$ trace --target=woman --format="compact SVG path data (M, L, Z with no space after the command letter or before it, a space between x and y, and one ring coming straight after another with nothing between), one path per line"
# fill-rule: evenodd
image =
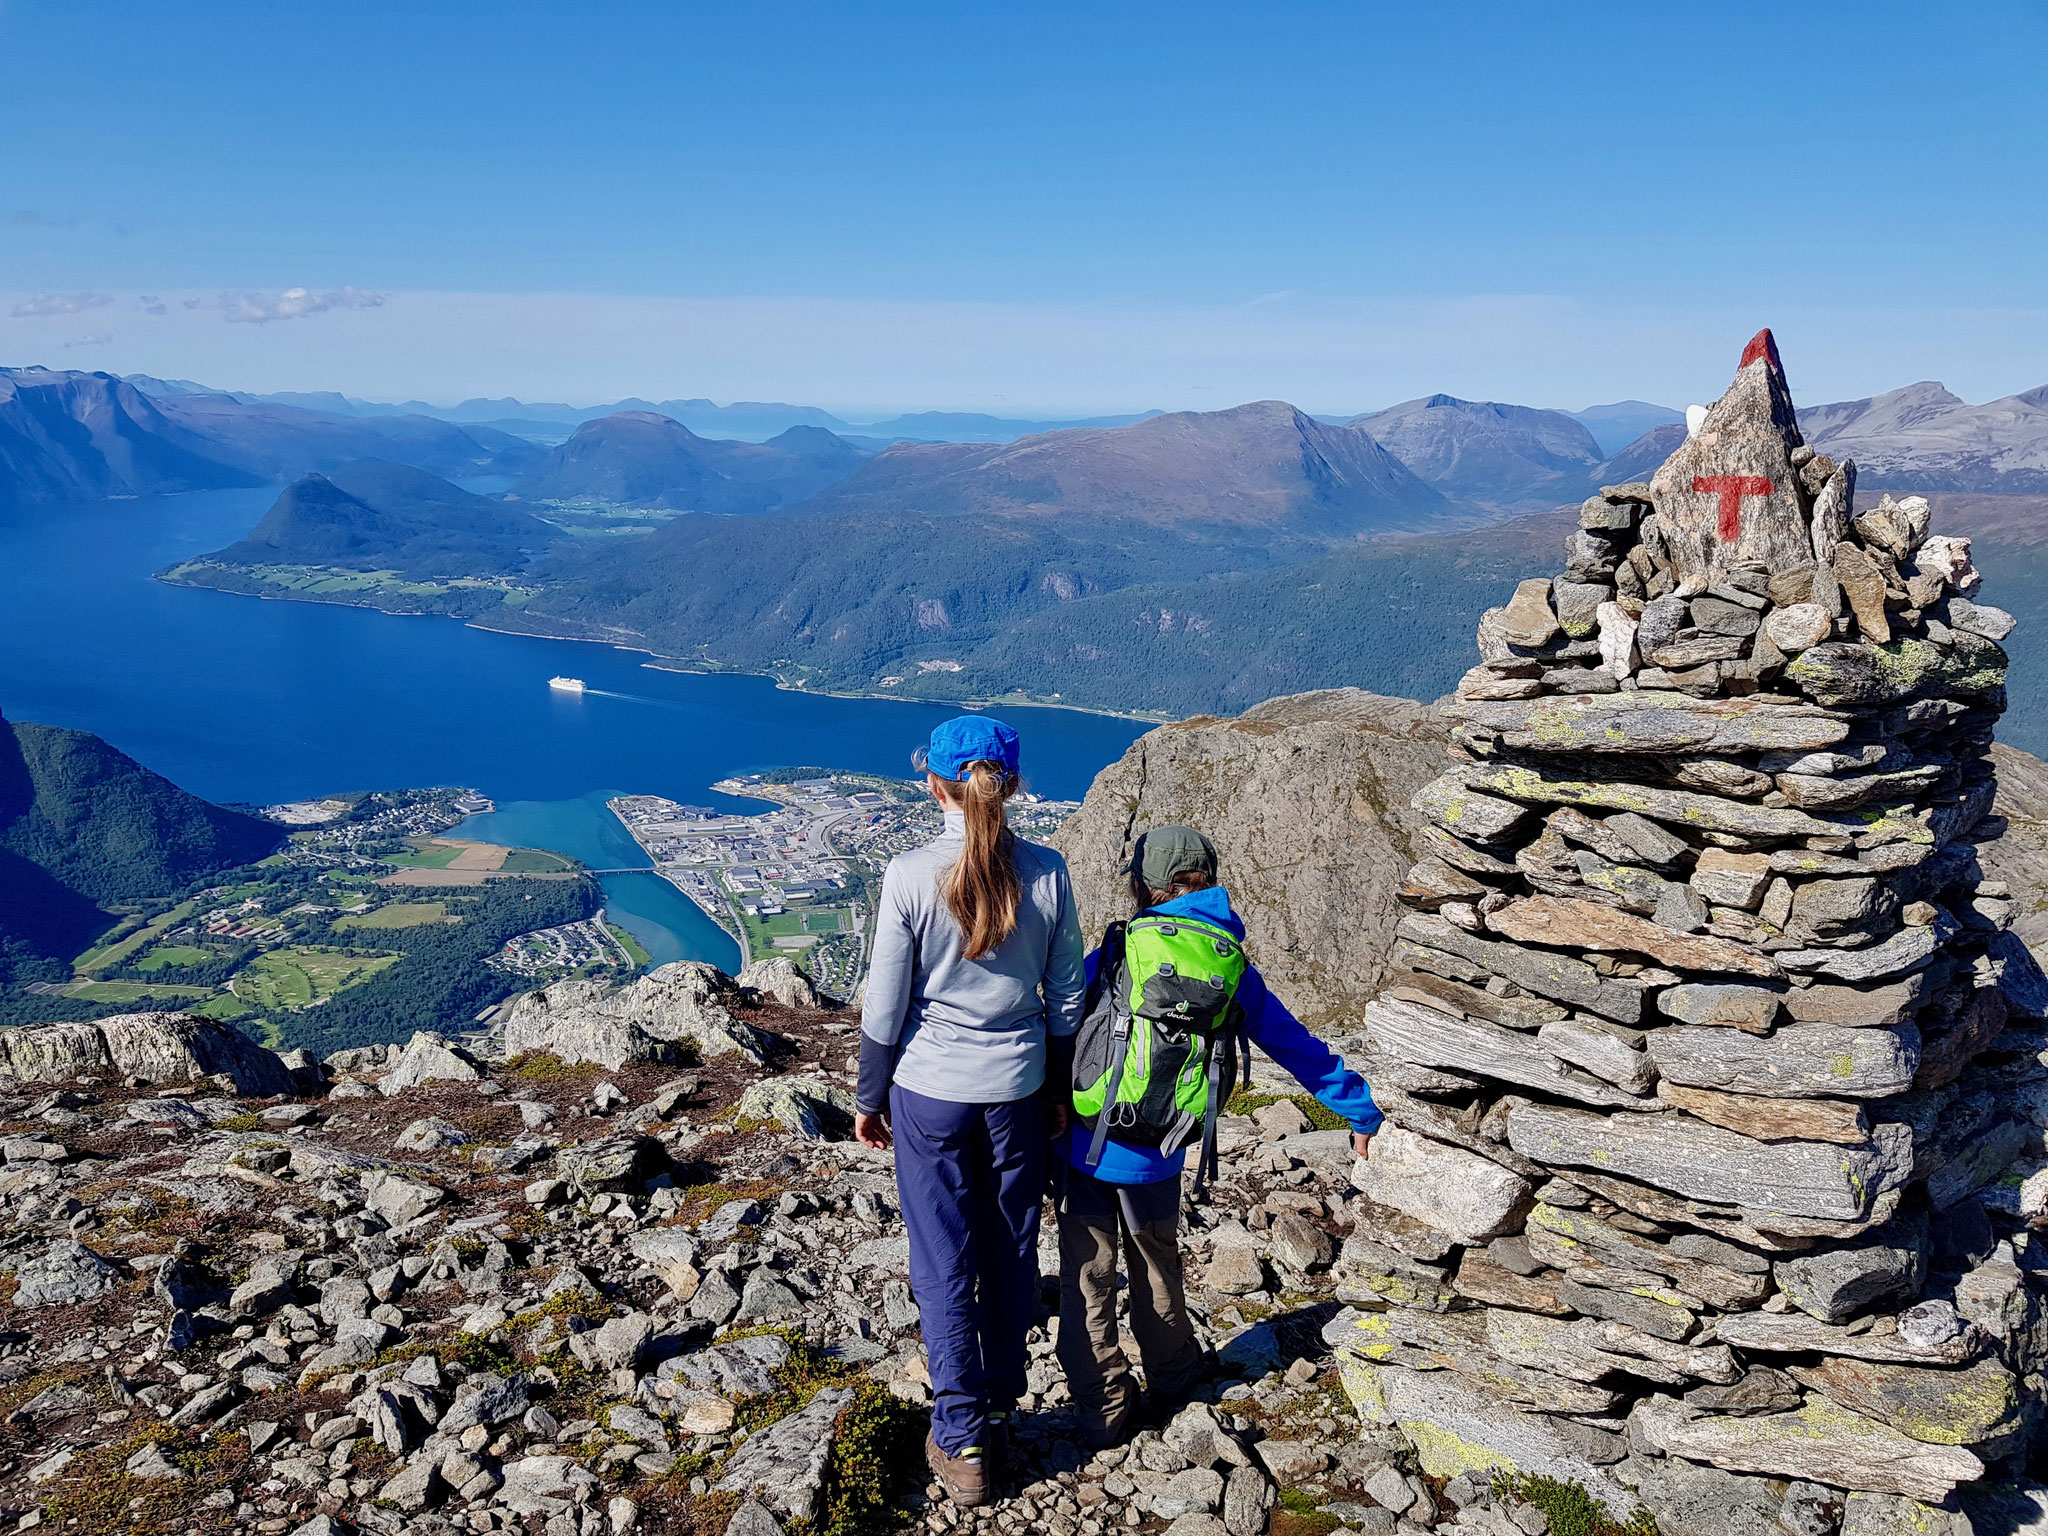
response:
M1202 939L1209 962L1231 975L1215 1006L1226 1032L1212 1049L1228 1054L1238 1030L1351 1127L1354 1154L1364 1158L1383 1119L1365 1082L1271 995L1258 971L1242 958L1243 925L1218 881L1217 855L1208 838L1191 827L1155 827L1138 839L1128 871L1135 915L1131 924L1114 926L1103 947L1088 957L1089 1001L1074 1084L1074 1108L1095 1124L1076 1123L1062 1150L1069 1162L1058 1215L1063 1299L1056 1349L1091 1449L1119 1444L1129 1433L1138 1397L1115 1317L1118 1246L1127 1270L1130 1320L1155 1408L1169 1412L1201 1377L1208 1362L1188 1316L1178 1229L1186 1146L1204 1144L1213 1109L1189 1106L1164 1135L1117 1137L1112 1125L1136 1125L1144 1116L1104 1114L1107 1097L1144 1101L1142 1090L1102 1091L1111 1077L1124 1083L1125 1071L1105 1072L1104 1037L1122 1043L1113 1030L1119 1005L1128 1019L1134 992L1148 1005L1155 982L1144 979L1136 938L1126 948L1125 935L1147 927ZM1216 1099L1227 1091L1218 1072L1208 1091ZM1206 979L1183 966L1182 978ZM1141 1072L1149 1065L1125 1056ZM1185 1051L1189 1035L1174 1036Z
M1063 1095L1069 1075L1064 1060L1084 1002L1083 943L1066 866L1058 852L1016 838L1005 823L1005 804L1019 789L1019 746L1014 729L984 715L943 722L913 759L946 816L937 840L891 861L884 878L864 1005L855 1135L864 1146L896 1149L897 1180L935 1403L926 1454L938 1481L956 1505L980 1505L990 1497L987 1458L1025 1384L1025 1335L1036 1316L1038 1230L1048 1137L1065 1126L1064 1103L1046 1104L1047 1081ZM1048 1079L1048 1054L1061 1057Z

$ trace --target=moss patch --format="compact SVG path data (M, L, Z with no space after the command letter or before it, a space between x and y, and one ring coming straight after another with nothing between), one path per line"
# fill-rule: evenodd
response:
M506 1074L528 1081L542 1083L591 1081L599 1075L599 1067L592 1063L568 1064L552 1053L533 1053L516 1058L505 1070Z
M232 1524L232 1509L208 1511L196 1507L207 1495L232 1484L248 1462L245 1438L230 1431L202 1437L180 1434L159 1423L117 1444L82 1451L49 1488L43 1508L44 1524L53 1528L132 1536L184 1536L188 1533L224 1529ZM183 1479L144 1480L124 1471L126 1460L152 1444L159 1444L168 1460L188 1475Z
M1250 1092L1239 1089L1225 1107L1225 1113L1249 1116L1257 1110L1284 1100L1298 1105L1315 1130L1333 1130L1346 1128L1346 1122L1307 1093L1282 1094Z
M1625 1523L1617 1523L1581 1483L1527 1474L1499 1474L1493 1480L1493 1489L1498 1496L1535 1507L1548 1516L1550 1536L1660 1536L1654 1519L1647 1510L1638 1508Z

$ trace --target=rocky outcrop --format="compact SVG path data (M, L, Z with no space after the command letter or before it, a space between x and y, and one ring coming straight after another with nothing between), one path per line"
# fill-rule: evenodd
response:
M787 956L772 956L754 961L745 967L735 979L740 989L753 991L762 997L795 1008L818 1008L822 1002L810 977Z
M1331 1031L1353 1022L1388 972L1401 875L1425 850L1430 820L1409 805L1414 793L1439 773L1449 729L1425 705L1347 688L1274 699L1228 721L1201 717L1151 731L1097 777L1080 810L1052 840L1067 856L1088 935L1130 911L1122 870L1137 836L1150 826L1181 822L1199 827L1215 841L1234 904L1246 921L1249 943L1267 980L1311 1026Z
M294 1091L293 1073L276 1053L256 1044L230 1025L199 1015L158 1012L119 1015L88 1022L22 1027L0 1031L0 1075L24 1082L65 1082L82 1076L111 1075L155 1084L193 1082L220 1074L231 1080L235 1092L254 1095L288 1094Z
M383 1095L390 1097L427 1082L474 1082L482 1075L474 1058L467 1052L453 1046L436 1032L416 1030L396 1062L378 1079L377 1088Z
M730 1007L741 999L736 981L702 962L675 962L612 990L602 981L570 979L514 999L504 1014L505 1049L513 1056L545 1052L569 1063L592 1062L615 1072L631 1062L668 1062L736 1055L758 1065L764 1058L755 1032L733 1014Z

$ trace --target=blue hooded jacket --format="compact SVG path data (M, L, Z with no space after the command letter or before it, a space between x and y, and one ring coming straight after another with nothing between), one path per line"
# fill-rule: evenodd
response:
M1376 1133L1383 1119L1362 1076L1346 1068L1341 1058L1304 1026L1268 989L1256 967L1248 967L1236 992L1248 1038L1289 1073L1322 1104L1360 1133ZM1158 1150L1106 1140L1100 1163L1091 1170L1086 1165L1093 1132L1076 1122L1066 1139L1070 1165L1110 1184L1149 1184L1181 1174L1187 1149L1163 1155ZM1244 935L1243 921L1231 910L1227 892L1221 886L1192 891L1150 909L1147 913L1184 916L1225 928L1241 941ZM1100 949L1088 954L1085 973L1091 985L1098 969Z

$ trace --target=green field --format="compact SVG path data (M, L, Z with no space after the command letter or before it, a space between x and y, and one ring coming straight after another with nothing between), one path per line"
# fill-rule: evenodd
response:
M437 902L390 903L366 913L345 916L336 920L333 927L344 930L404 929L441 921L448 915L445 903Z
M169 944L159 946L137 963L138 970L153 971L172 966L182 966L203 964L215 958L215 951L188 945Z
M802 935L806 930L804 913L786 911L766 918L745 914L745 920L751 933L762 938Z
M300 1009L322 1001L398 962L397 955L365 955L344 951L304 947L266 952L237 974L233 982L237 996L260 1010Z
M195 900L182 903L143 926L127 930L125 935L96 947L74 961L74 970L83 975L123 964L128 958L197 910L199 903Z
M810 909L803 913L803 932L814 934L839 933L843 928L843 914L841 909L833 908Z
M388 856L385 861L401 868L416 868L439 869L449 867L464 850L458 847L436 847L415 845L413 852Z
M652 956L630 932L614 924L606 923L606 928L610 935L622 946L638 967L645 969L651 965Z
M66 990L66 995L94 1002L118 1004L132 1004L144 998L171 999L186 1001L208 997L210 989L151 982L119 981L92 981L74 984Z
M363 571L317 566L271 565L221 567L204 560L187 561L164 573L165 580L208 586L205 576L210 571L227 571L259 584L303 597L417 600L451 592L474 591L498 593L505 602L524 603L540 589L513 587L485 578L459 577L444 581L413 581L394 570Z
M499 871L506 874L560 873L571 870L576 866L569 860L549 851L534 849L514 849L507 856Z
M216 994L194 1007L191 1011L217 1020L228 1021L246 1017L253 1012L249 1005L234 994L223 991Z

